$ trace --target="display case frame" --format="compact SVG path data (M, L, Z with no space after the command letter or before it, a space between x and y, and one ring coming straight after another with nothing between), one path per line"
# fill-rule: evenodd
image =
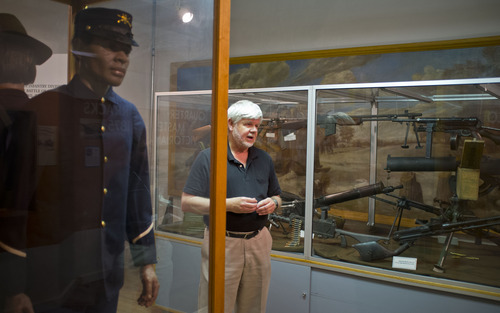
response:
M500 78L487 78L485 79L471 79L397 82L387 83L341 84L333 85L321 85L275 88L238 89L229 91L229 98L234 100L240 97L247 98L251 95L283 92L288 93L299 92L307 105L307 110L302 112L307 120L306 137L305 175L304 202L305 206L304 215L303 248L299 251L285 251L273 250L272 256L277 259L323 269L426 288L481 297L500 301L500 287L479 283L412 273L411 271L390 269L329 259L314 254L313 223L313 199L317 196L314 191L315 169L315 143L317 139L318 103L318 93L331 90L342 91L357 89L401 88L413 88L417 87L467 85L500 84ZM161 178L158 145L160 120L162 116L159 111L165 98L201 96L210 98L211 91L188 91L186 92L156 92L155 97L155 115L153 131L154 141L152 159L154 177L153 181L155 205L158 222L163 219L160 211L162 196L157 185ZM377 182L377 123L370 123L369 176L367 181L371 185ZM198 244L202 241L197 237L163 230L157 224L157 235L189 244ZM369 197L368 202L368 211L366 225L372 228L376 223L376 199ZM369 115L377 115L378 107L369 107Z

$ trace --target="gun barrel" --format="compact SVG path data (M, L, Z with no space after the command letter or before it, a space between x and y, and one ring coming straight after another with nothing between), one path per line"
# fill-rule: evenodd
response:
M390 114L368 115L352 115L351 118L356 119L358 119L362 121L392 121L397 119L401 117L405 117L413 119L417 117L422 116L422 113L416 113L404 112L406 113L396 114ZM403 119L402 121L408 121L407 119Z
M410 171L414 172L419 171L457 171L458 163L455 157L441 157L437 158L417 157L391 157L391 155L387 155L387 164L385 170L397 172L402 171Z
M325 196L318 198L314 201L314 207L328 206L332 204L339 203L356 199L364 197L370 196L384 192L384 186L382 182L378 182L378 183L365 186Z
M420 117L415 119L415 122L420 123L436 123L437 126L460 127L473 127L477 126L480 122L479 118L474 117L458 118L452 117L446 118L428 117L422 118L424 117Z
M412 207L431 213L438 215L442 215L442 210L439 208L419 202L418 202L401 197L388 193L385 195L398 199L397 204L398 206L407 207Z
M408 241L413 241L421 237L437 235L454 232L462 230L466 230L486 228L500 224L500 216L494 216L494 217L475 219L467 221L457 222L452 223L432 224L420 226L402 230L396 231L393 236L394 240L403 242Z
M452 230L458 228L471 227L473 228L468 228L466 229L480 228L485 227L486 223L494 223L491 225L495 225L496 223L500 224L500 216L492 216L494 217L481 218L477 219L473 219L465 221L456 222L452 223L446 223L442 224L442 229L447 230Z

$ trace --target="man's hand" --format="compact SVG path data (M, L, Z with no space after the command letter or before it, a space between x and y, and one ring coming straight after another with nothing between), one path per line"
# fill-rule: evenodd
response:
M279 201L277 205L272 198L268 197L260 201L257 206L256 212L260 215L267 215L273 213L278 207L279 203Z
M6 309L2 312L11 313L34 313L34 311L31 300L30 299L26 294L22 293L15 295L6 299L5 308Z
M255 198L243 197L233 197L235 198L230 198L226 199L226 205L227 211L240 214L245 213L251 213L256 211L257 207L257 201Z
M156 274L154 268L154 264L150 264L142 267L140 271L140 274L143 287L142 293L138 300L137 299L138 304L142 306L149 307L154 303L158 295L159 287L159 282Z

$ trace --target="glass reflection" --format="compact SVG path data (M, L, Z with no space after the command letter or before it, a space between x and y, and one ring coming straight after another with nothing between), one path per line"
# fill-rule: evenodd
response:
M25 92L25 86L34 82L36 75L36 66L44 63L52 54L52 50L45 44L29 35L20 20L14 15L6 13L0 13L0 279L2 283L0 289L0 310L10 311L19 308L28 311L33 310L30 297L26 295L26 278L27 239L26 232L28 210L33 208L31 201L35 188L35 115L27 109L28 96Z

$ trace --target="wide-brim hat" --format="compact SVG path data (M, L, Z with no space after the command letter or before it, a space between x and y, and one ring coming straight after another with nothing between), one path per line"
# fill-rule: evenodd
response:
M43 64L52 54L52 49L40 41L28 35L24 27L17 17L11 14L7 13L0 13L0 40L2 41L15 43L28 48L33 51L35 59L35 63L38 65Z
M75 37L86 35L96 36L110 40L134 46L138 46L137 42L134 40L132 32L132 15L126 12L117 9L103 8L88 8L78 12L75 17L74 27Z

